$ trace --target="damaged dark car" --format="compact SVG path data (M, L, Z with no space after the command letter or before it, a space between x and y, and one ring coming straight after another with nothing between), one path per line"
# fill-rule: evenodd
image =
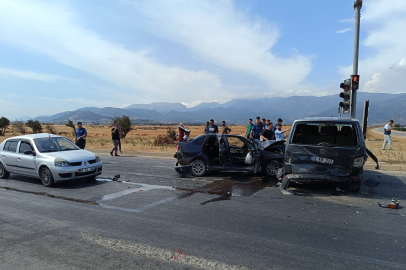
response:
M363 166L369 154L374 155L366 149L364 135L357 119L333 118L329 118L308 118L297 120L294 122L286 144L284 168L278 171L278 177L282 180L281 189L285 191L290 181L298 182L313 181L332 181L336 182L347 183L351 191L359 191L360 185L363 179ZM374 156L373 159L377 161Z
M181 176L189 175L198 176L203 176L206 172L213 171L231 171L252 172L256 173L261 171L267 176L276 176L277 170L283 166L283 155L278 148L285 142L283 141L268 141L262 142L252 139L249 140L242 136L225 134L221 135L213 134L204 134L186 142L180 142L176 153L174 157L176 158L175 169Z

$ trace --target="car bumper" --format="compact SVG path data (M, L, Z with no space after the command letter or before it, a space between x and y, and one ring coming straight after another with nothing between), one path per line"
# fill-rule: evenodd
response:
M178 162L176 162L174 167L176 171L180 174L181 177L187 176L192 174L192 165L179 165Z
M60 167L53 167L51 170L54 180L59 181L77 179L89 177L93 177L101 174L102 172L102 163L100 162L98 163L88 165L90 166ZM90 168L94 170L84 172L83 170L87 170Z

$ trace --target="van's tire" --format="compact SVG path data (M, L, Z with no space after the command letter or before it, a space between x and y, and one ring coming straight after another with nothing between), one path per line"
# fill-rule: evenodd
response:
M199 177L203 176L206 172L206 166L205 162L199 159L195 160L191 163L192 167L192 175L198 177Z
M7 179L10 175L11 174L7 171L2 163L0 163L0 179Z
M353 192L359 193L360 191L361 185L361 181L357 180L358 181L354 180L349 184L349 189L352 193Z
M281 164L276 161L268 161L265 165L263 169L263 173L265 176L272 177L276 177L277 175L278 170L282 167Z
M40 170L40 176L41 182L44 186L49 187L53 186L54 184L54 179L52 174L50 170L46 167L42 167Z

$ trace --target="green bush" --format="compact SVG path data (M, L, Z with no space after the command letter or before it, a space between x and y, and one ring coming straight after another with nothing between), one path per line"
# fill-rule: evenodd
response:
M41 133L42 131L42 127L41 123L37 120L34 120L36 121L30 119L24 124L28 127L32 129L33 133Z

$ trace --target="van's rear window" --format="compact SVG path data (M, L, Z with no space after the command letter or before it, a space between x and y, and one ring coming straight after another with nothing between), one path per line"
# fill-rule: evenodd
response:
M349 123L336 123L311 122L307 123L298 123L295 128L294 133L291 140L291 143L295 144L318 145L327 144L331 146L340 146L353 147L358 146L357 133L357 129L353 124Z

